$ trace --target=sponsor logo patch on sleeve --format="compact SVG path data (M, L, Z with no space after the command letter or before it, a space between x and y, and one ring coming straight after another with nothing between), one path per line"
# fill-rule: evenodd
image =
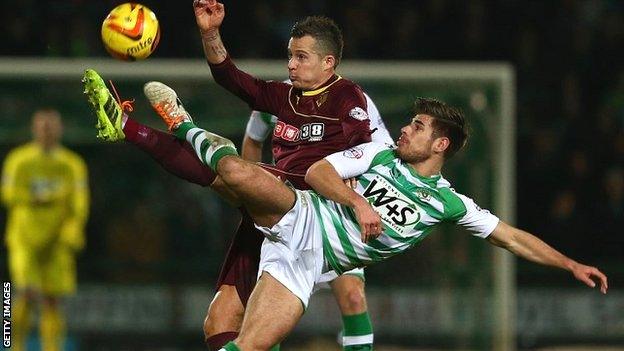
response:
M343 154L345 157L349 158L360 159L364 154L363 149L360 147L353 147L349 149L344 151Z
M366 111L359 107L354 107L356 108L351 109L349 113L349 114L351 117L361 121L367 120L369 117Z

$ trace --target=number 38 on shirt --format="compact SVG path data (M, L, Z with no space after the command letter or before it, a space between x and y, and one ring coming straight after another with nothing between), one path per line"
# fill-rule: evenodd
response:
M324 123L315 123L303 124L300 129L294 126L285 123L281 121L277 121L273 133L274 137L283 139L287 141L294 142L302 140L303 141L321 141L324 135L325 127Z

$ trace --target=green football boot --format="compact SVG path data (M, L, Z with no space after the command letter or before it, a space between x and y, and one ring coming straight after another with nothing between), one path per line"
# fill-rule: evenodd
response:
M97 118L96 128L97 130L97 138L107 141L112 142L125 139L125 135L122 129L123 109L125 108L131 111L132 109L130 101L119 102L119 98L115 99L98 73L91 69L87 69L82 80L84 87L84 93L87 97Z

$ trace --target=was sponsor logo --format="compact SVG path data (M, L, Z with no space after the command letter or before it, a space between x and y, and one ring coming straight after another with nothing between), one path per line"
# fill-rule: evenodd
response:
M381 176L376 175L366 188L362 194L379 214L384 223L400 235L404 235L409 233L421 219L421 211L412 200L401 192L391 183Z

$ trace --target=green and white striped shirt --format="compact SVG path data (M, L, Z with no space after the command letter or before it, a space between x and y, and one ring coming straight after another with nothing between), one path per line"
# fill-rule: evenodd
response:
M311 191L312 202L322 225L322 234L325 257L330 265L338 274L351 269L368 265L380 261L409 249L424 239L437 224L446 221L464 226L476 236L485 238L492 232L500 220L488 211L478 207L472 199L456 192L450 187L450 183L440 175L429 177L420 176L408 165L398 158L393 150L382 144L366 143L342 152L332 154L326 158L344 179L357 176L358 183L356 191L368 200L381 217L384 228L383 233L377 238L367 243L362 242L360 229L353 211L350 207L338 204Z

